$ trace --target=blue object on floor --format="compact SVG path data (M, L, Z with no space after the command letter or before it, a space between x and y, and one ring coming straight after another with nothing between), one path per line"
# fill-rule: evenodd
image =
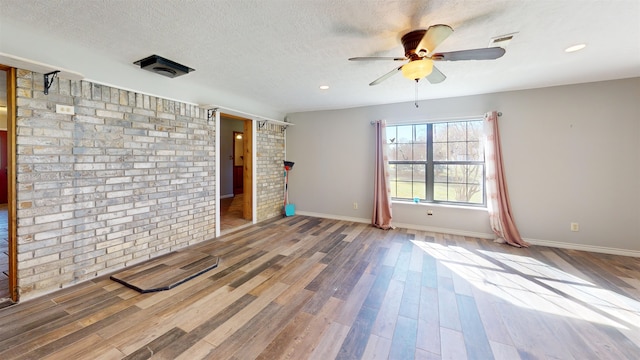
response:
M285 216L291 216L295 215L295 204L286 204L285 207Z

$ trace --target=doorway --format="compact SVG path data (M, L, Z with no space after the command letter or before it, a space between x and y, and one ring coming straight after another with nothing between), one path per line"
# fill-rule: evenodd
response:
M0 308L18 301L17 280L17 249L15 231L15 220L16 210L14 202L15 177L13 169L15 168L15 131L14 127L15 121L15 104L16 70L0 64Z
M233 193L234 197L238 195L243 194L244 190L243 165L244 153L244 149L243 132L234 131L232 140L233 144Z
M220 175L220 234L225 234L253 223L253 141L252 137L253 131L253 122L249 119L229 114L223 113L220 116L220 136L218 148L220 155L219 171Z

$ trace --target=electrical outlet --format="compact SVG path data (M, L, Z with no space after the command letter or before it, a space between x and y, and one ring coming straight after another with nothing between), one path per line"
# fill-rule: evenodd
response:
M353 208L354 210L358 209L358 203L356 202L353 203Z
M433 214L433 210L427 210L427 214L428 216L432 216Z
M75 113L75 111L74 106L70 105L64 105L56 104L56 113L61 114L74 115Z
M570 226L571 231L576 232L580 231L579 230L579 224L577 223L571 223Z

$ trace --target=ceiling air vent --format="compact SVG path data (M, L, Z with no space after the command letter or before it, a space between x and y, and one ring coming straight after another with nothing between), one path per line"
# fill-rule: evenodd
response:
M162 57L157 55L152 55L148 57L134 62L134 64L139 65L143 69L168 77L172 78L186 74L196 70L183 65Z
M506 47L511 41L517 33L518 32L514 32L514 33L507 34L491 38L488 47L499 47L506 48Z

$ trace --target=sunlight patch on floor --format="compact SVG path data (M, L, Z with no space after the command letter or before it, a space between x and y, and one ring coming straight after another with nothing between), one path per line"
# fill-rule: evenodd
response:
M590 282L529 257L482 250L478 250L478 254L457 246L451 246L412 240L414 244L477 288L518 306L548 313L616 327L622 329L629 329L628 324L640 324L640 302L606 289L601 288ZM496 262L505 265L500 266Z

